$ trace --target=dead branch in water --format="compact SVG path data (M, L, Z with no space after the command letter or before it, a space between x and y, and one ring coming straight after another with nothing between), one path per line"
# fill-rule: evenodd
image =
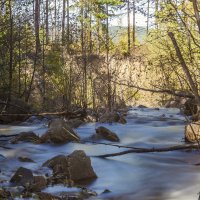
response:
M72 112L68 111L56 112L50 112L38 113L34 113L20 114L16 114L4 113L0 114L0 116L22 116L26 117L37 116L63 116L73 118L80 118L85 116L85 111L83 110L77 110L79 111Z
M129 150L116 153L106 154L94 156L95 157L105 158L119 156L131 153L145 153L162 152L176 151L181 150L188 150L197 149L198 151L199 146L196 144L192 144L190 145L182 145L169 147L159 148L150 148L152 149L143 148L133 149Z

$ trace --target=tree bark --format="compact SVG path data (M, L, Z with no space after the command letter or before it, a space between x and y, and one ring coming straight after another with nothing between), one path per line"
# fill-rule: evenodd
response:
M198 29L199 35L200 33L200 16L198 6L197 0L192 0L193 4L194 14L195 12L195 16L197 23Z
M46 27L46 44L50 43L49 42L49 0L46 0L46 17L45 21Z
M127 29L128 33L128 54L130 54L131 43L130 40L130 4L129 0L127 2L127 21L128 25Z
M63 0L63 10L62 23L62 45L66 44L65 43L65 38L64 40L65 36L65 24L66 10L66 0Z
M9 12L10 27L9 38L9 88L8 101L10 104L11 100L12 93L13 81L13 22L12 9L12 5L11 0L9 0L8 8Z
M181 52L180 48L179 47L175 37L173 33L172 32L168 32L168 34L172 42L176 52L176 54L180 62L182 68L186 76L192 90L194 94L196 100L198 104L198 107L200 107L200 97L198 92L198 88L194 81L187 65L186 64Z
M39 34L40 30L40 0L35 0L35 20L34 18L35 25L35 29L36 45L37 51L39 52L41 51L40 36Z

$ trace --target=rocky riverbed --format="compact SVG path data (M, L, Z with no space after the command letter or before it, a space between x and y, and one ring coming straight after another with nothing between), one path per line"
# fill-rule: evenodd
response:
M184 144L184 135L185 119L180 113L178 109L161 109L141 108L131 108L126 117L127 124L125 121L115 117L110 122L105 115L102 121L97 123L93 122L84 124L76 128L72 129L64 126L64 130L60 130L61 136L67 132L69 135L62 141L57 137L53 137L52 134L56 125L53 123L48 126L48 121L39 121L24 123L20 126L14 126L4 125L0 126L0 134L6 136L16 134L22 132L26 133L32 131L36 135L27 138L32 140L16 140L17 137L8 137L1 137L0 158L0 199L14 199L18 200L25 199L63 199L123 199L130 200L134 199L153 200L176 200L180 199L187 200L194 200L198 199L199 185L200 176L199 172L200 168L196 164L200 162L198 151L182 151L159 153L128 154L107 159L98 158L98 155L109 153L115 153L127 149L104 144L114 144L124 146L141 148L166 147L176 145ZM111 123L114 119L116 122Z

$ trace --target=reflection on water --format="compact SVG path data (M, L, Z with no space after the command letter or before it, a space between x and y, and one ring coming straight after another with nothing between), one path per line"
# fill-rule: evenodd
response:
M192 152L178 151L176 152L155 153L141 154L129 154L117 157L106 159L91 157L93 166L99 178L87 187L95 191L100 195L95 199L118 199L131 200L135 199L148 200L197 200L200 189L200 167L193 164L200 162L199 152ZM127 119L128 123L126 125L114 124L105 124L105 126L118 134L121 140L120 144L128 146L151 148L152 147L160 147L183 144L184 121L184 117L180 115L178 110L172 109L162 109L158 110L150 109L134 109L129 112ZM26 167L31 169L37 174L43 171L40 168L43 162L50 158L59 154L68 154L75 150L84 150L88 155L92 156L121 151L125 149L115 147L93 144L82 144L72 143L64 145L52 145L48 144L42 145L35 145L28 143L19 143L21 144L7 145L15 149L7 150L1 149L0 154L4 155L7 159L2 160L0 168L2 172L0 175L0 179L4 179L8 180L13 173L20 166ZM33 130L40 135L44 133L46 129L40 125L32 127L0 126L0 134L11 134L22 131ZM96 127L100 125L99 123L91 123L81 127L76 130L83 140L86 139L94 133ZM54 186L46 189L45 191L55 194L62 192L77 190L73 188L70 190L62 186ZM33 159L37 163L20 163L16 158L20 156L27 156ZM112 191L107 194L100 194L106 189Z

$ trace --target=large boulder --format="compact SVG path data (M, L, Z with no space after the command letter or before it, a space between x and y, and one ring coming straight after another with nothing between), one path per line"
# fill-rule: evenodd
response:
M188 142L194 143L200 140L200 121L192 123L191 123L185 127L185 140Z
M33 143L38 144L40 143L40 139L39 136L37 136L34 132L30 131L31 132L22 132L18 134L15 138L11 139L11 140L10 142L14 144L15 144L21 141L25 142L29 142Z
M10 180L10 182L16 185L21 186L28 187L33 184L34 180L34 178L31 170L26 168L21 167L17 169L17 170Z
M105 122L110 123L115 122L125 124L126 122L125 118L122 116L117 112L106 112L99 118L99 122L103 123L107 123Z
M64 155L57 156L45 162L43 165L44 166L51 168L53 171L53 176L55 182L56 178L58 182L74 181L72 182L77 183L81 181L89 181L97 177L91 165L91 161L89 157L87 156L86 155L84 151L78 150L80 151L75 151L71 154L67 156L62 156Z
M49 143L60 144L67 143L73 141L79 142L80 140L80 138L66 122L62 119L53 119L49 124L49 128L47 132L43 135L42 134L41 141L42 143L51 142Z
M113 132L106 128L102 126L101 126L96 129L96 133L98 137L103 139L115 142L119 142L120 140L116 133Z

